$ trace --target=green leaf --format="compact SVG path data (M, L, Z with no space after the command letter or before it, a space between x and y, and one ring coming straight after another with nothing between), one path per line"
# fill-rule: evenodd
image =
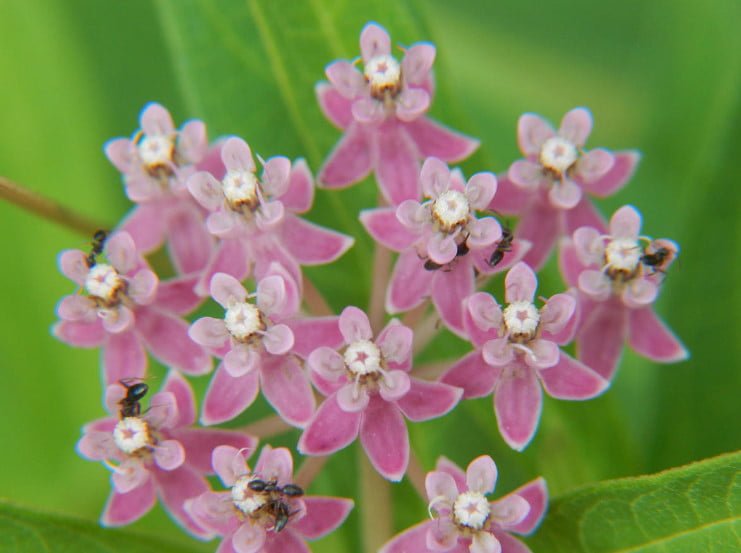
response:
M649 476L621 479L592 485L564 495L552 502L544 524L531 541L534 551L550 552L625 553L721 553L741 550L741 483L738 478L741 468L741 452L736 452Z
M0 501L0 551L7 553L63 552L82 551L86 553L130 553L134 551L141 553L184 553L200 551L198 547L190 547L148 536L116 529L105 529L93 523L79 519L32 511L4 501Z

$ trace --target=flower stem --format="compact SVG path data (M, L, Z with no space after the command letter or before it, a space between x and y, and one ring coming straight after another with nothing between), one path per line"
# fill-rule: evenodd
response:
M415 366L412 371L414 376L426 380L435 381L450 367L457 361L455 360L441 361Z
M425 482L426 475L423 467L416 453L413 448L410 448L410 458L407 472L407 476L410 482L423 500L426 501L427 497Z
M271 415L238 429L241 431L261 439L271 438L271 437L282 434L292 429L293 427L289 425L278 415Z
M328 456L313 456L307 458L302 464L300 468L297 472L294 479L295 483L305 489L307 489L316 476L321 470L330 457Z
M318 316L322 316L333 315L334 313L331 307L322 294L310 280L304 275L303 278L304 300L309 310L311 315Z
M442 322L436 312L434 311L421 320L414 329L415 341L414 340L413 354L415 355L421 352L438 333L442 327Z
M378 474L368 459L363 448L357 446L358 461L361 485L359 504L363 506L360 512L362 532L363 550L369 552L377 551L392 535L392 504L390 494L390 484Z
M4 199L31 213L58 224L69 229L87 236L91 236L98 230L106 226L95 222L69 209L54 201L44 197L35 192L21 186L4 177L0 176L0 198Z
M368 314L371 326L375 333L378 333L383 325L385 314L385 300L386 292L390 277L391 259L391 251L387 249L379 243L375 243L373 259L372 284L368 310ZM380 194L378 200L378 205L381 206L387 205L385 200Z

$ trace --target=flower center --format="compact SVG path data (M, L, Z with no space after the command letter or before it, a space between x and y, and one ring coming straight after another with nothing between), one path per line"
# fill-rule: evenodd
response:
M527 301L517 301L508 305L503 312L503 318L505 326L509 333L510 339L517 341L528 341L535 337L538 327L540 319L540 315L538 309L531 303Z
M108 307L112 307L120 303L120 296L126 291L127 283L111 265L99 263L93 266L89 271L85 281L85 288L89 295L99 300L104 305Z
M401 90L401 67L398 61L390 55L381 55L373 58L365 65L364 75L367 83L370 85L370 90L371 96L377 99L384 99L387 95L394 96Z
M237 170L228 171L223 180L223 192L230 207L236 211L242 211L242 207L246 207L253 211L259 203L258 190L258 182L256 177L252 172Z
M255 305L245 302L239 302L232 305L227 309L224 320L227 329L233 338L239 341L244 342L258 332L265 329L265 325L261 312Z
M605 249L605 261L608 274L612 276L630 276L634 274L640 264L642 253L642 249L637 241L629 238L619 238L610 240Z
M475 530L481 530L488 519L490 515L490 507L488 502L482 494L477 492L468 491L459 495L456 500L453 506L453 515L454 521L457 525L466 527Z
M549 138L543 145L540 154L540 162L546 169L551 171L560 177L575 163L578 158L578 151L575 145L560 137L557 136Z
M371 374L378 373L382 370L382 358L380 350L372 341L364 340L358 340L349 345L344 354L344 359L347 369L355 376L363 376Z
M127 454L132 454L152 444L152 440L148 425L143 419L136 417L126 417L119 421L114 429L113 434L114 442L121 451Z
M232 500L236 508L246 515L250 515L254 513L266 504L266 496L261 493L257 493L249 488L249 483L255 478L250 475L244 475L239 477L231 489L231 494Z
M175 151L175 144L173 138L165 135L145 135L138 144L138 153L146 168L149 173L155 175L163 170L167 173L170 173Z
M457 227L463 225L467 222L470 212L470 208L469 203L464 194L456 190L448 190L439 196L434 202L432 209L432 215L443 231L450 233Z

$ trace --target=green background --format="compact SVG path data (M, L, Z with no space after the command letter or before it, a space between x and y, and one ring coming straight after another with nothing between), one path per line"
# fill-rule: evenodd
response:
M431 115L482 140L481 150L463 165L467 174L480 170L503 171L519 156L515 138L516 118L525 111L538 112L556 123L567 110L582 105L591 108L596 123L588 147L638 148L644 155L634 180L615 196L598 204L605 214L628 202L643 212L645 234L675 239L683 248L663 287L656 309L692 351L689 362L661 367L627 353L609 393L586 404L546 401L540 428L532 445L522 454L511 452L498 435L489 399L463 403L452 416L411 427L412 441L428 471L441 453L464 465L476 455L490 453L499 466L501 493L542 474L554 495L602 479L653 472L739 448L741 440L739 317L739 186L741 58L741 3L734 0L593 2L589 1L375 1L171 2L75 0L0 1L0 174L111 226L129 209L119 177L102 154L102 144L111 137L129 135L137 128L139 110L150 99L169 107L177 123L191 117L204 118L211 137L239 133L264 157L279 154L306 157L314 171L339 135L320 114L311 89L331 59L356 57L358 33L368 19L384 24L397 44L426 40L436 43L438 92ZM108 471L77 456L74 447L83 424L102 415L98 351L72 349L49 336L56 302L74 289L56 268L56 255L64 248L86 248L87 239L0 202L0 239L5 260L0 275L0 496L37 509L97 519L109 490ZM370 282L371 243L355 220L358 209L373 206L375 186L370 182L340 193L319 192L311 219L357 236L357 245L336 267L308 270L337 310L348 304L366 305ZM407 483L395 488L398 529L426 517L426 510ZM353 495L353 486L335 476L355 456L348 450L332 462L311 491ZM187 540L159 509L134 526L140 530ZM353 514L345 532L314 548L318 551L356 550L357 515ZM444 336L424 358L450 357L466 349ZM560 291L552 262L540 280L545 295ZM297 432L274 443L295 444ZM201 390L208 377L195 381Z

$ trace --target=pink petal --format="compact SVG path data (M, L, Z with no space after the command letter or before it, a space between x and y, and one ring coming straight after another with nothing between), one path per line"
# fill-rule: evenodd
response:
M266 444L262 449L258 459L255 465L255 472L263 475L269 478L274 478L279 482L287 482L291 481L293 473L293 460L290 450L284 447L274 448Z
M384 104L370 97L364 96L366 97L361 97L354 101L352 105L352 113L354 120L364 125L374 125L383 121L385 114Z
M196 284L195 291L199 296L209 296L209 287L211 279L215 274L220 272L225 273L239 280L245 279L249 272L249 260L245 244L242 239L223 239L220 243L216 250L213 254L209 264Z
M363 311L353 306L349 306L344 309L341 314L339 320L339 328L346 344L361 340L372 340L373 334L368 317Z
M205 124L199 120L192 120L185 123L178 134L177 149L179 154L183 156L187 163L195 164L199 162L207 155L208 147L208 142Z
M314 184L312 175L304 159L298 159L293 164L291 169L289 178L288 189L280 196L280 200L284 205L287 210L296 213L302 213L308 211L313 203L314 195Z
M391 44L389 35L384 28L374 23L369 23L364 26L360 36L360 46L364 63L370 61L373 57L390 54L391 50Z
M135 147L131 140L123 138L109 140L104 147L105 155L114 166L122 173L126 174L132 172L132 164L134 163Z
M202 474L210 474L214 472L212 468L212 453L217 446L228 445L238 450L245 449L249 452L255 451L258 443L257 439L253 437L235 430L196 428L182 428L173 433L174 437L180 442L185 449L188 464Z
M584 267L578 256L574 243L571 239L565 238L560 242L559 257L559 268L562 276L565 282L568 286L576 286L580 274Z
M338 60L327 66L325 72L328 79L338 93L349 100L358 97L364 92L365 87L365 83L362 73L351 63L344 60Z
M247 292L240 282L232 276L224 273L217 273L212 276L210 287L210 292L212 297L223 307L227 310L234 302L245 302L247 298Z
M105 252L112 266L121 274L126 274L135 268L138 262L138 257L135 244L130 235L124 232L119 231L105 241Z
M548 500L548 493L545 480L541 477L530 482L511 492L523 498L530 504L530 510L525 518L514 526L507 528L511 531L526 535L531 533L540 523L546 511Z
M320 375L325 379L334 381L339 380L344 375L346 370L343 357L336 351L329 347L320 347L311 352L306 363L310 369Z
M468 338L474 346L480 347L488 341L496 338L500 329L502 313L494 298L489 293L479 292L464 300L463 308L464 314L464 328Z
M562 352L557 364L539 372L539 376L547 393L556 399L577 400L590 399L604 392L609 385L607 381L587 366L574 359L567 354Z
M349 499L330 497L311 496L303 498L306 508L307 515L292 524L292 529L300 534L305 538L312 540L320 538L337 528L344 522L354 505L353 501Z
M372 464L381 475L392 481L400 481L406 471L409 459L409 442L406 424L402 415L397 407L378 398L372 398L370 403L364 414L360 431L360 440Z
M138 252L147 253L155 250L161 246L165 238L166 227L165 223L165 219L162 215L163 206L159 202L135 205L118 227L118 230L128 233L133 239Z
M485 532L478 532L473 537L472 542L469 548L469 553L501 553L502 550L499 542L493 534Z
M566 294L557 294L549 298L540 312L541 318L540 323L544 329L551 333L556 333L560 332L574 315L576 307L576 300L573 296Z
M293 531L295 517L289 521L289 526L286 531L283 531L279 534L272 534L271 539L267 541L263 550L264 553L311 553L309 547L299 535Z
M426 537L429 530L433 528L436 522L427 520L412 527L395 536L380 549L378 553L427 553Z
M106 384L112 384L124 379L140 379L146 374L147 358L140 340L134 331L120 333L109 335L103 350L103 366Z
M101 318L104 329L109 333L113 334L127 331L133 327L134 323L134 315L131 309L130 309L124 305L120 305L112 309L101 310L97 312Z
M537 278L533 270L525 262L520 262L510 270L505 278L505 298L508 304L520 301L532 302L537 288Z
M622 299L625 305L633 309L639 309L648 306L654 302L658 294L658 284L647 278L634 278L624 289L622 295Z
M165 312L156 310L152 308L142 308L137 311L137 331L146 344L150 352L164 364L194 375L208 373L211 369L211 359L208 353L200 346L191 340L188 334L188 324L181 319Z
M64 250L59 257L59 263L60 271L68 278L77 284L83 286L87 277L90 268L87 264L86 259L87 255L83 252L79 250Z
M468 466L466 472L466 481L468 490L480 493L486 495L493 492L497 479L497 468L492 458L486 455L482 455L473 460Z
M637 167L640 157L640 153L636 151L625 151L613 153L614 162L610 170L599 179L584 183L584 188L589 192L599 197L604 197L612 195L625 185L632 177Z
M89 348L98 347L102 345L105 340L107 335L100 321L97 320L92 323L88 323L73 321L61 321L55 324L52 328L52 333L60 340L74 347Z
M376 165L376 175L379 186L384 196L390 203L397 205L406 199L418 200L420 195L418 155L414 144L399 123L388 121L378 128L377 137L378 159Z
M157 103L150 102L144 108L140 116L141 129L148 135L167 135L172 133L175 129L170 113L164 107Z
M475 351L468 354L449 369L445 373L441 378L441 382L464 390L463 397L467 399L486 396L492 393L496 381L500 373L500 370L487 365L482 358L481 352ZM411 416L407 415L409 418L414 420Z
M432 157L426 159L422 166L419 179L424 196L428 198L435 199L449 189L451 172L446 163L439 159Z
M206 227L209 232L220 239L224 239L234 237L239 228L238 217L236 214L230 211L219 210L208 215L206 219Z
M352 121L351 106L351 102L329 83L321 82L315 86L315 92L322 112L333 125L340 129L344 129L349 126Z
M466 243L470 248L477 248L482 249L493 245L501 240L502 236L502 229L498 221L493 217L485 217L483 218L474 220L469 222L467 228L469 234Z
M145 174L136 174L133 176L128 176L125 180L125 189L127 197L133 202L138 203L154 203L161 199L163 195L162 188L159 186L158 181Z
M291 328L284 324L279 324L271 327L266 331L263 337L263 345L268 353L275 355L281 355L286 353L291 350L294 344L294 336Z
M345 134L332 151L319 172L318 179L323 186L330 188L340 188L350 185L363 179L370 173L372 166L372 151L368 136L361 125L354 123L347 128Z
M299 440L297 448L304 455L326 455L342 449L355 440L360 429L362 414L358 412L349 413L341 409L334 394L325 400L318 408L313 418L304 431Z
M479 210L486 210L495 195L497 188L497 181L495 175L489 172L483 173L476 173L469 179L466 188L466 195L472 208Z
M494 524L507 528L525 519L530 509L529 502L516 494L508 494L508 495L496 501L490 503L491 514Z
M575 108L564 115L559 129L558 134L578 147L582 147L585 143L591 131L593 123L591 113L585 108Z
M257 553L262 552L266 541L266 532L261 525L248 523L242 523L231 537L233 550L237 553Z
M439 315L448 328L459 335L463 335L463 299L471 295L475 289L473 270L468 260L461 258L450 271L440 270L435 272L432 290L432 299Z
M250 455L250 453L229 445L219 445L211 452L211 464L215 473L220 479L225 486L229 487L233 486L237 479L242 476L249 473L249 469L246 463L245 457Z
M344 342L339 329L339 319L335 316L328 317L316 317L301 319L290 320L285 323L292 329L294 336L293 352L303 358L307 358L312 351L317 348L322 346L334 349L341 347Z
M210 317L204 317L197 320L189 327L188 334L193 341L200 345L212 348L219 348L223 346L230 337L223 319L218 319Z
M527 156L539 154L542 146L547 140L555 135L555 132L548 122L547 122L539 116L534 114L526 113L519 118L517 132L518 144L522 153Z
M190 426L194 424L196 420L196 409L194 392L189 382L176 371L170 371L164 384L161 390L174 394L178 416L172 423L172 428L178 428Z
M431 44L425 43L416 43L406 50L404 57L401 63L402 72L406 83L421 84L427 79L435 59L436 51L435 47Z
M290 357L277 357L267 356L260 371L262 391L265 397L285 421L297 427L304 427L312 417L315 409L315 402L311 387L307 376L296 360Z
M176 440L164 440L158 442L154 449L153 458L158 467L166 471L170 471L178 468L185 462L185 451L180 443Z
M532 193L513 183L509 178L507 174L501 174L497 176L497 190L495 195L487 209L506 215L519 215L524 212L531 198Z
M224 201L224 196L221 182L217 181L210 173L203 171L195 174L189 177L186 184L189 191L196 201L208 211L215 211L221 206Z
M444 472L452 476L455 481L459 493L465 492L467 485L465 472L456 464L444 456L440 456L437 460L435 467L436 471Z
M230 535L235 531L240 522L234 513L233 503L231 499L231 492L207 492L197 497L186 500L184 504L185 511L204 529L211 530L214 534L226 536L218 548L217 553L234 553L231 543Z
M578 277L578 287L581 291L592 299L599 301L604 301L608 299L611 294L611 281L602 271L594 270L583 270Z
M176 397L173 393L166 391L160 391L151 398L150 404L151 408L145 411L143 417L150 426L159 429L172 429L177 421L179 416L178 407L176 401Z
M578 257L581 266L594 265L600 266L604 261L604 257L605 247L603 239L603 234L597 228L589 227L579 227L573 234L573 246Z
M383 379L379 384L379 394L386 402L393 402L405 396L408 392L410 388L410 379L407 373L403 370L393 370L387 372Z
M629 333L628 338L630 346L641 355L655 361L665 363L683 361L689 357L689 353L667 326L658 318L651 307L646 307L641 309L630 309L629 314Z
M256 169L251 150L248 144L242 139L238 137L230 137L224 144L221 151L221 157L227 171L244 171L254 173Z
M522 259L535 270L540 270L552 251L556 238L560 233L559 212L546 203L538 201L530 205L529 209L524 213L515 231L515 235L519 238L531 242L532 247Z
M607 380L611 379L617 367L628 329L628 315L625 308L615 300L610 300L606 302L593 304L588 309L585 305L582 325L577 335L576 342L577 357L583 363Z
M385 305L386 311L393 314L409 310L420 304L431 291L434 272L424 270L422 261L414 249L407 249L400 254L394 267L387 292Z
M511 165L508 171L507 176L510 182L524 191L534 191L540 184L545 179L540 165L528 160L518 160Z
M385 360L395 365L407 365L411 358L413 335L413 330L401 324L395 319L388 323L384 329L379 334L376 340L376 344L380 348Z
M412 121L418 118L428 110L430 105L431 100L428 92L420 88L405 88L402 92L396 99L396 116L402 121L407 122Z
M156 498L153 480L150 478L141 486L127 493L123 494L114 491L109 498L103 513L101 520L101 524L105 526L120 526L129 524L140 518L150 510L154 505Z
M411 247L417 238L417 234L408 230L405 226L400 223L396 215L396 209L392 208L376 208L361 211L359 218L366 230L377 242L390 249L399 252Z
M512 363L515 357L514 350L511 346L508 339L503 337L491 340L484 344L481 350L482 356L485 363L493 367L499 368L504 367Z
M357 389L353 383L349 383L344 385L336 391L336 399L339 406L342 410L348 413L358 413L365 410L369 402L370 398L365 388L361 388Z
M431 260L440 265L445 265L454 259L457 254L457 245L453 235L444 234L437 232L430 237L427 243L427 253Z
M253 403L259 390L259 372L251 371L240 377L234 378L228 373L222 363L217 369L211 381L204 400L201 422L205 425L211 425L221 423L233 419Z
M275 156L268 159L264 165L261 182L264 190L268 195L277 198L283 195L288 189L290 181L291 169L291 162L287 157L281 156Z
M456 481L450 474L440 471L433 471L427 473L425 480L425 489L428 498L431 502L438 498L444 498L450 501L451 503L455 501L459 493Z
M534 436L540 416L542 405L542 391L533 369L521 367L516 373L510 373L500 379L495 390L494 403L499 429L506 443L515 450L521 451L527 446Z
M70 295L63 298L59 303L56 310L58 316L65 321L81 321L89 324L96 322L98 317L97 312L97 305L93 299L89 297L80 295Z
M448 162L457 162L466 158L474 152L479 146L479 141L454 131L426 117L421 117L404 125L404 129L416 145L421 157L436 157Z
M395 402L406 417L413 421L423 421L438 417L448 413L457 405L463 394L463 389L441 383L424 381L416 378L410 378L410 390L402 397Z
M292 256L302 265L315 265L328 263L340 257L354 244L354 239L348 236L314 224L289 214L286 214L280 231L283 244Z
M169 513L181 527L193 535L202 539L213 537L211 533L200 526L186 511L184 505L187 500L196 497L211 490L206 480L188 465L184 465L178 469L171 471L155 470L157 488L163 504Z
M554 184L548 191L549 202L556 208L563 210L569 210L573 208L578 204L582 197L582 191L580 187L569 179L565 179L558 183Z
M298 309L298 292L291 278L283 268L276 264L274 267L276 274L272 274L261 279L257 285L257 307L264 313L272 318L282 319L287 316L293 315ZM290 310L285 308L290 307Z
M496 538L500 543L502 552L507 553L532 553L530 549L524 543L505 532L495 529L494 534Z
M607 224L602 216L589 199L582 197L579 203L571 209L562 212L565 222L565 233L571 235L580 227L591 227L599 230L603 234L607 234Z
M255 259L254 277L258 280L276 272L272 269L276 263L281 266L291 278L294 282L298 283L302 281L302 277L299 265L296 260L284 247L281 240L279 240L275 233L265 233L253 242L249 244L251 250L251 257Z
M153 302L157 294L159 281L157 275L152 271L148 269L141 269L130 279L127 293L130 298L140 305L147 305Z
M130 492L143 485L145 485L150 476L149 472L140 460L133 458L127 458L116 468L111 477L114 490L118 493L125 494Z
M641 225L641 215L634 207L627 205L617 210L613 215L610 220L609 226L610 232L613 238L626 238L635 239L639 236Z
M613 165L615 160L611 152L602 148L598 148L587 152L582 155L577 162L575 174L578 179L580 184L597 181L609 172Z
M97 461L101 461L114 458L118 455L118 449L110 431L103 431L87 430L77 444L76 449L80 455L90 460Z

